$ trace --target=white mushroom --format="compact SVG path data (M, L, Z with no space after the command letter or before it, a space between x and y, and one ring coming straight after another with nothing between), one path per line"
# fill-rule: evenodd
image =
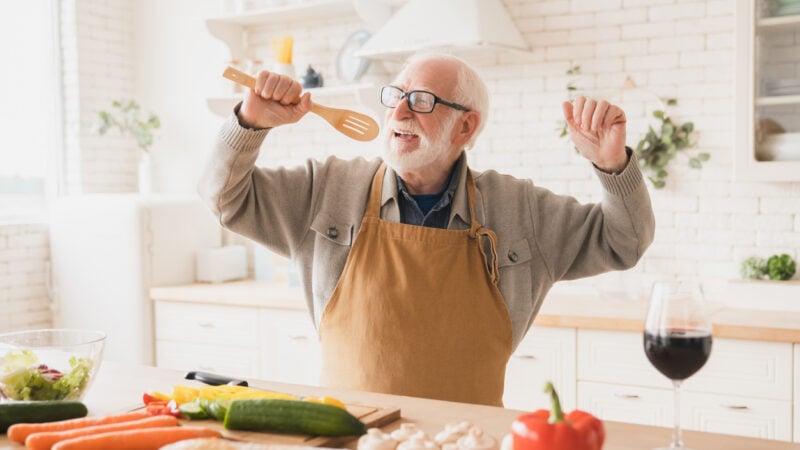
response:
M423 430L419 429L416 424L412 423L402 423L399 428L391 433L391 437L401 443L413 437L419 437L425 439L429 438L428 437Z
M460 438L457 442L457 444L460 450L497 450L497 443L494 438L484 433L483 430L477 427L471 427L466 435Z
M397 450L441 450L438 444L432 440L418 434L416 434L398 445Z
M359 438L357 446L358 450L393 450L397 447L398 443L390 434L384 433L378 428L370 428L365 435Z

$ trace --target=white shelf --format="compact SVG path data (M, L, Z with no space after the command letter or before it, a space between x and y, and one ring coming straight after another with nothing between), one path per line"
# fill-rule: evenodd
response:
M353 0L317 0L304 3L281 7L251 11L239 14L223 16L206 20L206 26L211 34L222 41L228 46L232 59L242 59L245 55L246 40L245 30L249 27L283 23L288 23L306 20L327 19L334 19L338 20L357 15Z
M220 24L242 26L253 26L291 22L302 20L309 20L329 18L334 18L338 19L346 16L355 15L356 11L352 0L320 0L316 1L273 8L256 10L232 15L227 15L207 20L207 24Z
M772 17L761 19L757 21L757 28L759 29L770 30L779 29L787 27L800 26L800 14L795 15L776 17Z
M783 95L781 96L772 96L760 97L756 99L756 106L764 106L785 105L800 104L800 95Z

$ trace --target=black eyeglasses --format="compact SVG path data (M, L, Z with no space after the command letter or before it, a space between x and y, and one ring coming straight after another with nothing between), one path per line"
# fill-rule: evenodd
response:
M442 99L430 92L421 90L415 90L408 93L394 86L384 86L381 90L381 103L388 108L396 108L405 97L410 110L419 113L431 113L434 109L436 104L440 103L449 107L462 111L470 111L470 109L457 103L449 102Z

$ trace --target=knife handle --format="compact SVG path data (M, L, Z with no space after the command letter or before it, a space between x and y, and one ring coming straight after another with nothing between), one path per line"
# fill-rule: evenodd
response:
M245 380L241 380L206 372L196 371L191 371L186 373L184 378L190 380L196 380L212 386L223 385L227 385L248 386L248 382Z

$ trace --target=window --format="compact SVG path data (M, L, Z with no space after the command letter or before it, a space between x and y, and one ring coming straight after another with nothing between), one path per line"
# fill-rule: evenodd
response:
M39 221L44 217L46 204L49 194L55 192L61 141L61 81L58 46L57 0L0 2L0 60L3 68L0 72L0 154L0 222L22 222Z

